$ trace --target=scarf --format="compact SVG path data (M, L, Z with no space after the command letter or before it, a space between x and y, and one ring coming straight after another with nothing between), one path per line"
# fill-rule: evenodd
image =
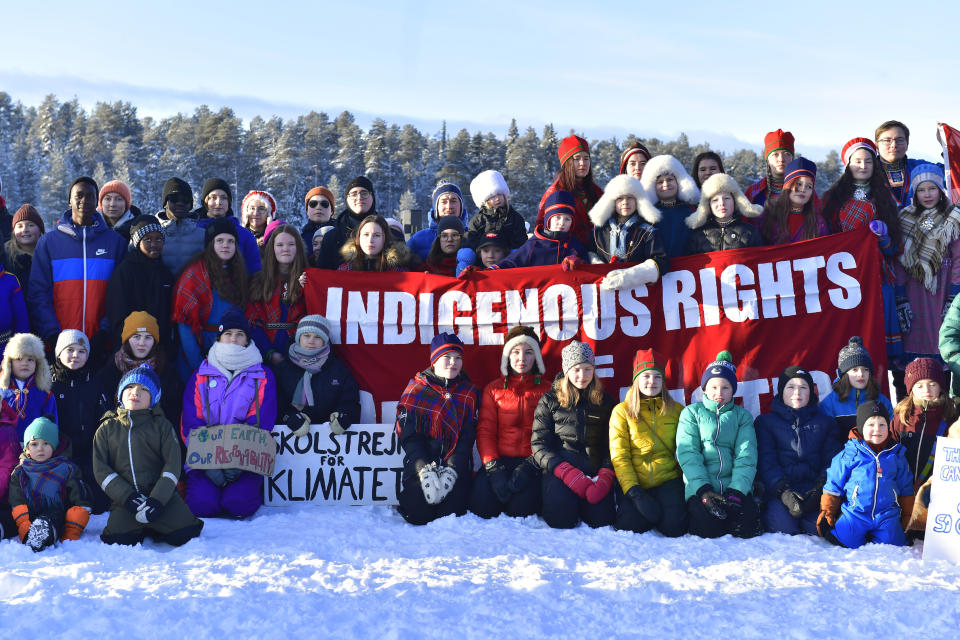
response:
M144 359L137 359L130 355L121 347L115 354L114 359L114 363L121 375L143 364L149 364L159 375L159 371L155 357Z
M16 412L19 419L23 420L26 416L26 409L28 396L30 388L34 386L34 375L32 375L25 381L15 378L11 387L13 394L13 401L12 406Z
M398 404L398 415L402 412L413 412L424 419L416 421L415 429L419 433L441 443L442 458L445 462L453 454L463 427L476 421L479 402L479 391L463 373L453 380L440 379L428 369L415 375L408 384ZM397 432L399 436L401 421L397 421Z
M21 463L20 486L27 501L30 512L35 513L51 507L63 507L66 501L66 482L75 466L65 457L54 457L44 462L37 462L29 458L24 458Z
M254 342L244 346L226 343L216 342L211 347L207 356L208 363L225 375L228 381L232 380L238 372L258 364L262 364L262 357Z
M621 260L625 260L629 253L626 244L630 230L639 220L639 216L636 212L622 224L618 224L616 215L613 215L608 222L610 253Z
M294 391L291 404L301 412L305 406L314 406L314 399L311 381L312 375L319 372L325 364L330 352L330 347L328 343L318 349L307 350L295 343L290 345L288 352L291 361L297 366L304 370L304 374L298 382Z
M938 284L938 273L942 265L943 255L948 249L949 244L960 237L960 209L953 207L943 215L935 208L927 209L918 213L912 204L900 214L900 223L904 238L904 251L900 258L901 262L911 277L922 282L925 288L932 293L936 291Z

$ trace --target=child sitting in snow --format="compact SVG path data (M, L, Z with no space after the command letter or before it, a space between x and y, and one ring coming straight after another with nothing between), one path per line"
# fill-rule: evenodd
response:
M24 450L21 463L13 472L10 478L10 501L13 516L21 541L36 551L40 551L52 545L58 540L77 540L89 521L89 506L79 467L64 456L54 456L54 451L59 443L58 426L46 417L39 417L31 422L25 431L23 439Z
M845 346L839 351L837 377L832 386L833 390L821 402L821 411L836 419L838 430L837 435L843 442L851 429L855 426L857 409L862 404L874 400L883 404L889 415L894 411L889 399L881 393L879 385L873 374L874 368L869 352L864 348L862 338L854 335Z
M855 550L869 541L902 546L907 544L904 529L912 513L914 499L913 480L903 446L893 440L890 434L887 409L882 403L871 401L860 406L857 411L857 426L841 452L835 456L829 468L821 500L821 512L817 522L818 533L832 543Z
M182 465L181 449L173 425L165 418L159 403L161 392L159 379L148 363L128 371L121 380L117 392L117 400L122 406L105 414L95 435L93 446L93 468L97 481L113 502L108 521L100 539L107 544L136 545L149 533L155 539L179 546L199 535L203 525L192 513L176 490Z
M0 401L14 409L17 417L18 440L22 438L26 427L36 418L45 415L57 420L57 409L55 399L51 391L51 378L50 369L45 357L43 344L39 337L28 333L21 333L13 336L9 341L3 354L2 369L0 369Z

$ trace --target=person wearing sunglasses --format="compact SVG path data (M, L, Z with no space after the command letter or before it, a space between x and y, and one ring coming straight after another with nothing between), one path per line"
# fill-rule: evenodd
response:
M324 235L318 262L320 268L336 270L345 261L340 250L347 241L351 239L356 228L368 217L376 214L376 200L373 184L366 176L360 176L351 180L347 185L345 191L346 208L341 211L337 216L334 228Z
M249 275L259 272L262 268L259 248L255 236L247 229L243 228L232 210L232 193L229 183L221 178L209 178L204 182L201 192L200 206L191 213L198 219L197 225L205 231L214 219L225 218L231 221L237 229L238 239L238 249L243 259Z
M162 194L162 209L156 216L160 221L165 239L162 262L172 274L177 274L193 256L203 249L205 231L190 214L193 203L193 192L188 183L182 179L174 177L167 180L164 184Z
M305 247L312 249L313 237L318 229L329 224L333 216L335 204L334 194L324 186L316 186L307 192L304 199L307 221L303 226L300 231Z

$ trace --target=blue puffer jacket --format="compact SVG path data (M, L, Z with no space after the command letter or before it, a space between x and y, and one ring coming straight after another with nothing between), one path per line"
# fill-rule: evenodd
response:
M838 432L841 438L845 438L849 431L856 426L856 413L859 406L869 401L864 390L852 389L845 401L840 401L835 391L830 393L820 402L820 410L827 415L835 418L837 422ZM893 408L889 399L881 393L876 400L883 404L889 416L893 416Z
M429 214L430 220L429 226L413 234L407 242L407 245L411 252L419 256L424 262L437 235L438 222L435 209L431 209ZM469 216L464 206L459 217L465 228L467 227ZM464 239L463 247L467 244Z
M863 520L877 521L900 516L898 497L913 495L913 477L905 456L905 450L902 445L895 443L877 454L861 438L850 438L840 453L835 456L828 470L824 493L845 497L841 512Z
M546 231L538 225L533 235L520 247L496 264L498 268L508 268L555 265L560 264L567 256L576 256L585 262L589 261L587 249L577 238L568 232Z
M198 227L198 221L190 217L168 219L164 210L156 215L164 231L165 239L162 256L163 264L176 278L182 269L194 255L204 249L205 229Z
M835 420L820 411L815 398L806 406L799 409L793 409L784 404L779 398L775 398L771 406L771 412L758 416L755 422L758 446L758 473L768 492L768 497L777 497L774 490L785 481L793 491L804 492L814 487L819 476L824 474L832 459L842 447L842 442L838 436Z

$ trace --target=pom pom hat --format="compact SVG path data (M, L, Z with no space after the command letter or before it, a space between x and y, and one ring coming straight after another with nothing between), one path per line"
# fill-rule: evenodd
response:
M737 389L736 367L732 361L732 356L729 351L724 350L717 354L716 360L707 366L701 378L701 389L705 388L710 379L717 378L723 378L731 384L734 394Z

